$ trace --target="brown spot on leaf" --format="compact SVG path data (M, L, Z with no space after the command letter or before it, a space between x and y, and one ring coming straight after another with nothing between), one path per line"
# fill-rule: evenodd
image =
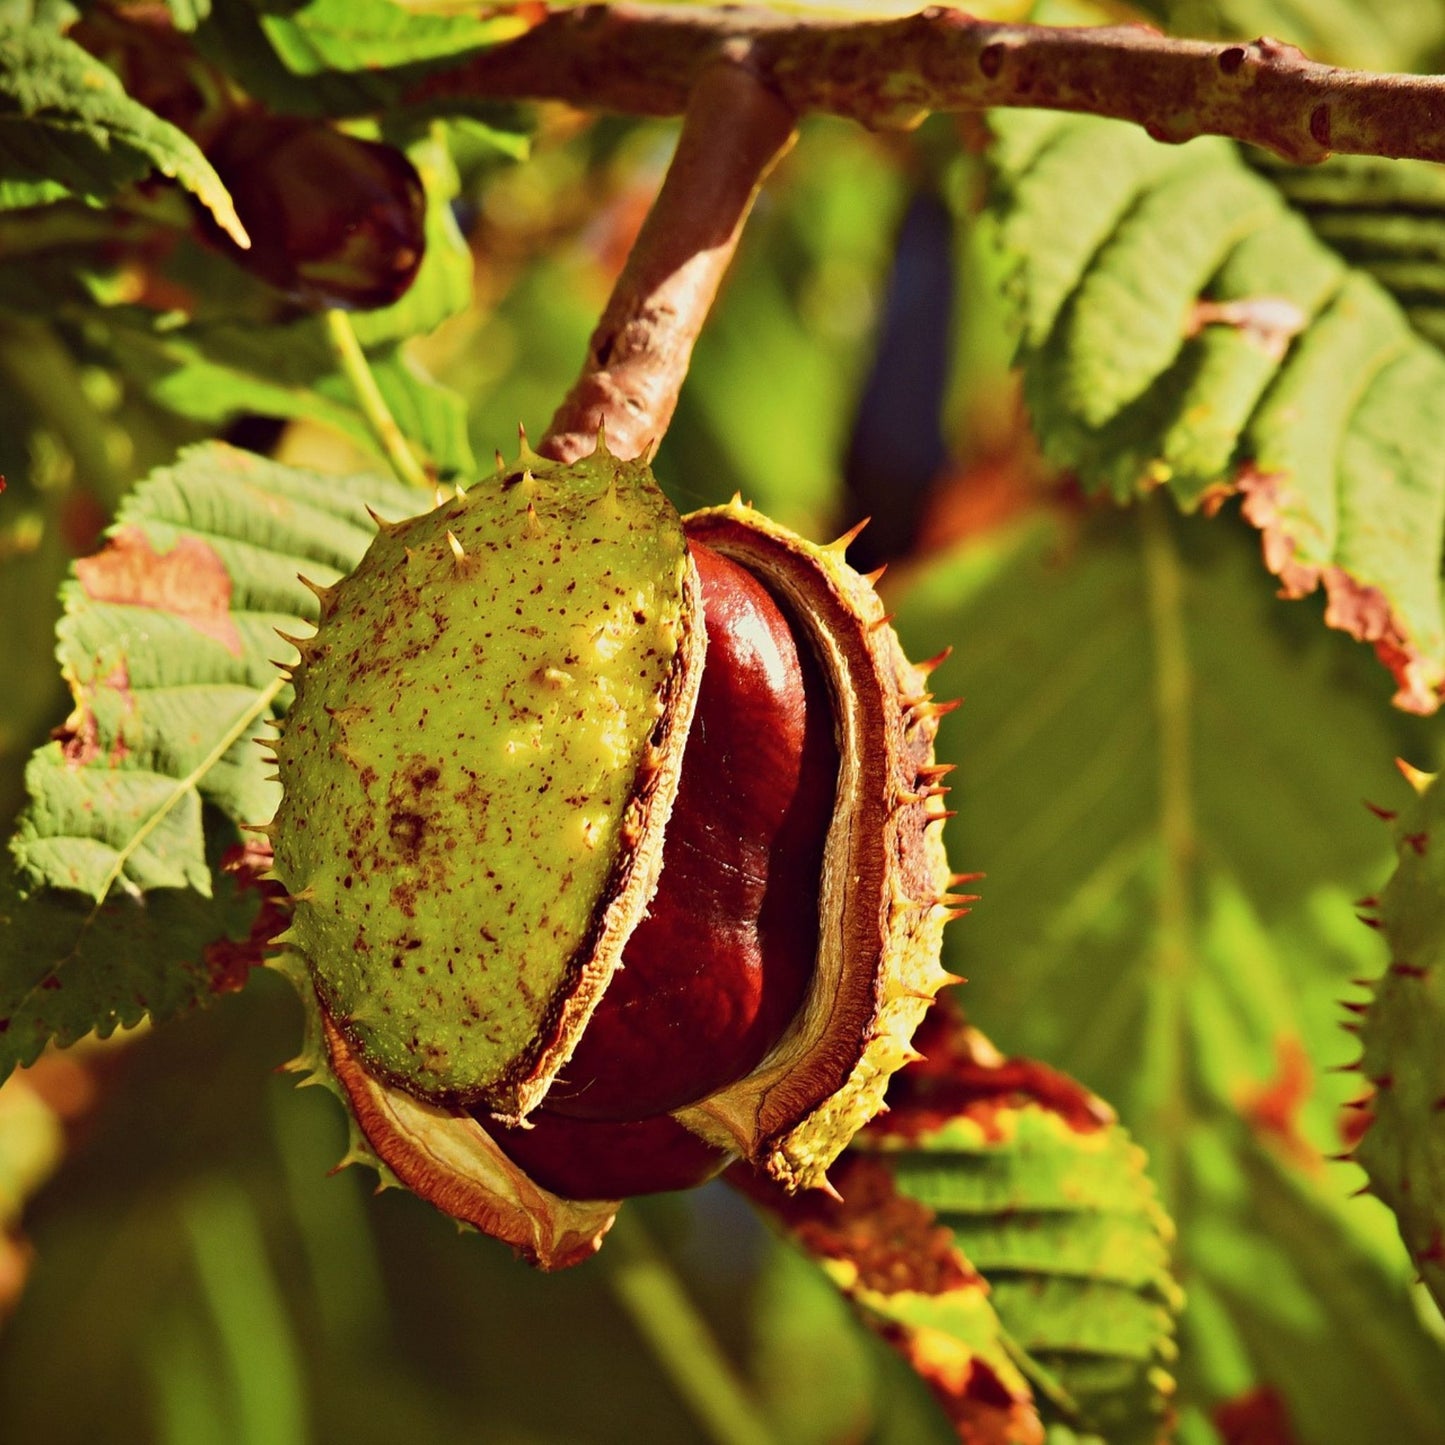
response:
M1113 1123L1113 1114L1103 1102L1066 1075L1034 1060L1001 1056L983 1036L969 1026L957 1006L942 1001L934 1006L914 1037L914 1046L925 1056L894 1076L886 1098L890 1111L869 1124L870 1131L890 1137L914 1139L936 1132L952 1120L965 1119L978 1126L989 1140L1000 1138L999 1115L1032 1105L1057 1115L1070 1129L1080 1133L1092 1133Z
M223 993L241 990L253 968L264 965L271 945L291 922L286 890L280 882L268 876L272 865L271 846L263 837L227 849L220 861L220 871L232 878L238 894L254 890L259 896L258 907L244 940L218 939L205 946L202 956L208 975L212 992Z
M104 755L111 766L118 766L132 750L119 731L111 741L108 753L102 748L98 723L92 700L99 689L106 689L118 693L124 714L133 713L135 704L126 663L122 657L103 679L87 685L74 685L75 708L62 726L52 731L51 737L59 742L66 762L73 767L85 767Z
M987 1287L956 1246L952 1232L938 1224L930 1208L897 1192L891 1173L881 1158L850 1154L834 1167L833 1182L841 1201L816 1190L790 1195L740 1167L731 1176L751 1194L782 1219L800 1244L818 1258L846 1261L857 1269L859 1287L889 1295L903 1290L940 1295L956 1289Z
M1261 1385L1233 1399L1217 1405L1213 1413L1213 1422L1221 1437L1222 1445L1298 1445L1298 1439L1293 1430L1284 1399L1273 1386Z
M69 765L76 768L86 766L102 755L99 739L98 723L92 709L82 701L62 725L52 731L51 737L61 745L62 756Z
M1240 1114L1258 1134L1280 1146L1296 1162L1312 1170L1321 1164L1319 1152L1304 1136L1300 1128L1300 1113L1313 1093L1313 1071L1308 1054L1298 1037L1288 1036L1276 1040L1276 1070L1273 1077L1260 1086L1247 1089L1239 1103Z
M102 552L76 562L77 575L86 594L97 601L148 608L177 616L239 657L243 648L231 611L232 580L222 560L212 547L197 537L183 535L169 552L157 553L140 527L124 526L113 533Z

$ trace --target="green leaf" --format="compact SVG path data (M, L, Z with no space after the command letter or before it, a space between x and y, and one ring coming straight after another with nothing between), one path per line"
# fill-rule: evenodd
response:
M312 0L281 13L262 11L259 23L282 61L297 76L315 76L337 71L359 71L401 67L421 62L450 59L465 51L484 48L524 33L531 23L519 15L508 15L504 8L485 18L459 14L419 13L394 0Z
M391 121L406 115L470 115L495 127L502 148L516 147L507 137L531 128L516 106L468 97L449 98L441 103L407 103L406 93L432 71L463 61L470 52L517 36L529 26L525 17L499 8L493 17L412 14L391 0L314 0L309 4L266 5L259 0L210 0L209 13L195 31L197 47L258 101L273 109L306 116L384 115Z
M110 311L111 341L119 365L158 405L193 420L218 426L244 413L317 420L331 425L362 447L375 449L375 440L348 381L338 370L322 321L317 317L271 327L225 322L177 326L138 309ZM476 468L467 434L464 402L405 356L397 342L375 350L369 358L379 387L409 442L430 457L442 474L470 478Z
M1051 1061L1109 1099L1149 1154L1165 1205L1176 1222L1189 1301L1181 1327L1184 1404L1205 1410L1263 1383L1284 1392L1300 1439L1335 1445L1376 1438L1426 1443L1445 1408L1445 1354L1423 1329L1408 1292L1412 1272L1382 1207L1347 1197L1360 1181L1354 1169L1330 1164L1351 1082L1329 1070L1349 1060L1336 1003L1352 978L1377 971L1374 938L1355 921L1353 900L1383 873L1389 838L1359 800L1389 794L1392 753L1422 751L1406 719L1386 713L1366 660L1275 599L1242 528L1177 520L1157 500L1124 515L1033 517L932 565L900 600L898 624L910 656L928 656L950 641L958 650L933 678L941 696L965 692L968 704L943 726L942 757L960 764L949 850L956 866L986 871L982 903L945 938L952 966L971 980L961 997L980 1026L1010 1052ZM1321 1258L1334 1256L1340 1290L1316 1287Z
M1445 342L1445 172L1433 164L1339 155L1316 167L1293 167L1259 154L1249 159L1309 223L1311 231L1352 266L1367 272L1397 300L1415 331L1438 347Z
M1181 1299L1168 1265L1170 1226L1144 1173L1143 1154L1116 1125L1108 1108L1066 1077L1031 1061L1004 1058L954 1010L939 1005L916 1037L923 1059L894 1076L886 1111L865 1128L832 1175L841 1199L784 1199L752 1186L750 1190L823 1267L863 1316L929 1385L962 1437L1038 1441L1052 1425L1126 1445L1165 1439L1172 1389L1173 1327Z
M865 1322L889 1342L931 1391L962 1438L1001 1439L1035 1442L1041 1438L1040 1418L1030 1384L1010 1350L986 1283L927 1206L899 1192L886 1161L861 1151L849 1151L829 1171L837 1198L812 1190L791 1197L750 1173L729 1176L820 1266Z
M0 900L7 946L0 964L0 1071L34 1056L44 1042L175 1012L234 982L235 954L206 946L220 937L249 938L267 894L257 886L266 858L234 848L240 826L267 822L278 795L259 747L263 724L283 713L288 687L272 659L288 651L275 632L302 633L316 615L315 598L296 573L326 585L353 568L373 536L367 503L396 518L416 510L416 494L379 478L328 478L279 466L221 445L187 451L176 465L153 474L126 503L103 551L78 563L65 592L58 654L75 703L61 737L36 753L26 774L31 801L19 825Z
M242 247L249 243L228 194L209 162L187 135L127 96L116 74L73 42L41 28L0 28L0 208L32 206L72 196L99 204L127 185L156 171L179 182L209 209L219 225Z
M1363 1054L1360 1063L1362 1125L1367 1126L1354 1155L1369 1174L1374 1189L1396 1214L1403 1239L1426 1286L1445 1309L1445 851L1440 847L1445 788L1416 774L1421 793L1394 823L1400 863L1380 899L1378 920L1391 951L1390 967L1374 986L1360 1029Z
M1351 270L1229 142L1207 139L1169 148L1113 121L1022 112L995 116L993 220L1011 258L1026 396L1046 455L1093 488L1127 499L1165 483L1187 510L1242 495L1244 513L1263 533L1265 561L1293 597L1324 587L1327 623L1372 644L1396 678L1398 705L1419 712L1434 711L1445 683L1445 625L1438 560L1445 535L1445 465L1432 441L1445 425L1445 358L1418 336L1389 292L1365 271Z
M948 1009L938 1009L916 1038L925 1060L904 1071L889 1096L889 1111L866 1129L857 1144L886 1160L900 1192L926 1205L989 1284L990 1299L1010 1348L1034 1386L1042 1417L1120 1445L1163 1439L1171 1406L1174 1320L1182 1301L1170 1271L1171 1226L1144 1171L1144 1154L1115 1123L1109 1109L1061 1074L1032 1061L1004 1058Z

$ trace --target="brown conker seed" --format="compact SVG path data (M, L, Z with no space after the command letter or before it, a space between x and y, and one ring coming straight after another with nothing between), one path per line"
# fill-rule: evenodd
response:
M779 1039L805 997L817 952L819 886L837 771L831 703L817 663L806 648L800 650L781 609L755 577L701 543L689 548L701 576L708 646L697 706L685 747L678 796L668 820L658 890L623 951L622 964L541 1108L583 1119L635 1120L688 1105L746 1074Z

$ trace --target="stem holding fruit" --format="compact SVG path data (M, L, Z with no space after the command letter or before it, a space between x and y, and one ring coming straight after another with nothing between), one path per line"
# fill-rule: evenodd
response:
M795 114L742 66L720 63L701 75L691 96L678 145L663 184L591 340L580 377L554 417L540 448L541 454L566 463L591 453L603 428L613 454L631 460L659 442L671 418L696 341L764 178L793 141Z

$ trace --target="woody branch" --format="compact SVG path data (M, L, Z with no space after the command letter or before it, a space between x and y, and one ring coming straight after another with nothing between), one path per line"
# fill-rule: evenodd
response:
M1142 25L1072 28L991 23L940 7L898 19L857 21L730 7L620 4L554 11L518 39L489 49L418 84L414 100L456 96L562 100L587 108L657 116L683 114L699 77L721 59L745 68L795 113L824 112L851 118L873 128L909 129L930 112L1023 106L1067 110L1130 121L1173 143L1212 133L1265 147L1294 162L1318 162L1332 151L1445 161L1445 77L1370 73L1314 63L1294 47L1267 39L1228 44L1170 38Z

